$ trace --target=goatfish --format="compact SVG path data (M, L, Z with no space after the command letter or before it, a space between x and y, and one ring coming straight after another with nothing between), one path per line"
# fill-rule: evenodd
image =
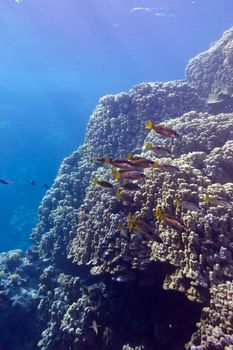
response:
M11 183L1 178L0 179L0 183L1 183L5 185L10 185Z
M181 136L176 132L176 131L169 127L159 124L154 124L150 121L152 120L148 120L145 127L147 129L151 129L155 131L157 133L163 136L171 138L176 138Z
M122 199L124 201L128 203L132 203L130 204L134 203L134 198L130 195L117 189L115 193L117 197Z
M188 210L192 211L201 212L202 210L197 204L187 201L176 199L173 202L174 206L178 207L180 206L185 209Z
M133 216L130 212L127 217L128 223L128 229L134 233L138 233L143 234L147 236L149 236L149 233L152 233L151 226L144 221L137 218L136 218L134 214Z
M112 174L114 175L115 179L125 178L126 179L137 180L144 179L146 176L142 173L136 170L129 169L125 170L126 169L118 170L114 170L116 169L112 170Z
M110 164L115 167L120 168L131 168L133 167L132 163L128 160L122 159L124 160L120 159L112 159L114 160L110 160Z
M132 160L131 163L132 163L134 167L142 168L146 168L153 167L155 163L155 162L149 159L143 158L142 159L136 160Z
M144 160L145 158L141 156L135 156L131 154L129 154L126 156L126 160L130 161L131 164L133 161L141 160Z
M93 162L96 163L101 163L105 165L107 165L111 164L112 158L108 157L109 156L106 156L102 157L97 157L93 158Z
M161 209L160 208L156 208L153 212L154 216L160 220L164 221L165 222L170 226L178 230L185 230L186 228L185 224L178 218L172 215L166 213L162 213Z
M140 190L141 188L140 186L134 183L128 182L122 182L124 183L118 182L117 186L120 188L124 188L125 190L134 191Z
M103 187L111 189L112 187L113 189L113 186L110 182L102 180L99 180L95 178L93 180L93 185L99 185Z
M172 173L170 174L174 174L178 172L179 172L179 168L175 166L168 164L161 164L154 162L153 167L153 168L157 168L162 171Z
M152 144L148 142L148 143L145 144L144 148L149 151L149 150L154 152L155 153L160 156L165 157L171 156L171 152L167 149L159 146L152 145Z
M210 196L206 194L203 197L204 202L219 206L225 207L227 209L232 209L233 207L232 203L229 202L219 197L211 196Z

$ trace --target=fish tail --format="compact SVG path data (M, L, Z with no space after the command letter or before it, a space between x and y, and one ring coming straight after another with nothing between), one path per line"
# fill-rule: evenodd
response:
M104 165L106 165L110 164L110 158L109 157L105 157L104 160Z
M120 190L118 188L115 193L116 197L118 197L119 198L121 194Z
M160 164L154 161L152 165L152 168L160 168Z
M148 143L145 144L145 149L147 150L151 150L152 148L152 144L148 142Z
M162 212L160 208L158 206L153 212L154 216L157 218L161 219L162 217Z
M210 198L206 193L203 197L203 199L205 203L209 203L210 199Z
M119 171L115 170L113 170L113 174L115 178L116 179L120 179L121 177L121 175Z
M92 180L93 185L97 185L98 184L98 180L95 178L93 178L93 182Z
M176 199L173 201L174 206L178 206L177 207L181 205L182 202L180 201L182 200Z
M153 125L154 126L152 122L150 121L152 120L148 120L145 127L147 129L153 129Z
M131 160L132 159L132 155L130 154L129 153L126 157L126 160Z

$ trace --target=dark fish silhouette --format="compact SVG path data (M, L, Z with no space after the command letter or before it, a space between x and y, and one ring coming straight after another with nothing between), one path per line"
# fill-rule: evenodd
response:
M35 184L37 183L33 180L30 180L29 183L33 186L37 185Z
M46 183L42 185L47 189L51 188L49 186L49 184L48 186Z
M1 178L0 179L0 183L5 184L3 185L7 185L11 184L11 183Z

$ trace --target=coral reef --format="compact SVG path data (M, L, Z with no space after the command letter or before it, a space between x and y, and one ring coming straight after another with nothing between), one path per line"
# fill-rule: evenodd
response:
M33 263L28 272L27 262L29 253L25 257L14 251L3 257L2 291L4 310L1 325L5 326L7 312L15 295L25 298L23 313L27 307L35 312L35 336L40 350L155 350L159 349L174 350L220 350L233 349L233 307L232 303L233 253L233 138L232 73L233 28L224 34L222 39L205 52L190 61L186 71L187 80L164 83L143 83L133 88L127 93L102 97L90 119L84 143L77 151L63 161L55 182L44 198L39 209L39 220L33 232L34 251ZM153 160L155 166L144 170L145 179L137 181L139 188L129 194L132 200L128 202L115 194L117 182L114 178L110 166L98 166L92 158L107 156L114 158L124 158L130 153ZM148 119L175 129L180 136L176 138L165 138L144 127ZM149 143L163 147L171 152L166 157L160 156L145 147ZM111 182L113 188L109 189L93 185L93 177ZM132 230L129 223L132 218L138 223ZM21 350L20 346L11 344L10 348ZM26 340L25 348L30 348L30 340ZM35 277L29 278L29 271L33 271ZM166 215L172 219L173 224L165 219Z
M47 284L41 281L42 298L40 310L46 315L48 323L39 343L41 350L54 349L61 345L68 349L71 343L74 349L156 349L165 347L169 349L183 348L207 350L216 343L216 349L230 348L233 344L231 319L232 311L231 298L233 270L232 251L232 213L231 200L233 193L233 122L231 104L213 102L213 96L229 95L230 84L228 75L231 68L229 59L223 59L224 63L218 65L218 73L212 64L224 55L230 57L232 29L208 51L191 60L186 71L187 81L141 84L128 92L102 98L90 119L84 145L63 162L55 183L44 199L40 208L39 221L33 233L41 258L47 259L56 266L49 275ZM176 166L179 170L173 173L152 169L145 169L146 179L139 183L141 189L132 193L133 203L126 203L116 196L114 190L94 186L91 182L94 177L109 181L115 186L116 182L112 177L110 167L98 167L92 159L99 156L125 157L129 152L149 158L155 161ZM166 121L166 125L176 130L182 137L175 139L164 138L145 129L145 124L148 119L158 122ZM181 308L186 316L187 308L191 308L192 323L186 327L186 335L182 340L179 336L184 330L177 329L176 320L167 313L171 301L175 310ZM155 207L181 218L186 227L183 231L176 230L154 216ZM127 229L127 216L129 211L151 228L144 234L128 234ZM148 142L164 147L172 152L170 157L158 157L151 151L146 151L145 146ZM150 309L158 309L157 302L148 296L148 288L163 301L164 309L156 315L149 311L146 300L150 301ZM174 205L174 199L198 204L200 210L196 212ZM223 204L217 205L203 201L206 195L222 198ZM147 322L145 315L134 315L139 301L147 312ZM119 310L124 310L120 317L127 319L122 324L126 332L118 326ZM56 282L63 272L66 287ZM94 331L92 325L94 319L101 330ZM185 297L187 307L182 300L176 300L177 295ZM161 283L153 282L155 276ZM219 74L225 69L225 73L219 78ZM174 338L178 345L174 345Z
M26 348L29 349L34 349L39 339L42 326L45 326L42 321L37 309L40 299L37 292L39 281L39 277L42 271L41 263L38 261L36 252L32 250L28 251L26 258L21 250L16 250L6 253L0 253L0 325L0 347L7 350L14 349L22 350ZM12 337L12 329L14 333Z
M214 43L210 49L200 54L196 58L191 59L186 69L186 77L188 84L196 89L200 96L204 97L211 112L217 113L222 112L232 111L233 105L233 28L231 28L227 31L226 31L220 40Z

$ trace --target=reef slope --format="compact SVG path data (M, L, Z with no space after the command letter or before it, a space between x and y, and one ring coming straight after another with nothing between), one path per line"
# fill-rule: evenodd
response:
M190 61L186 70L186 80L163 83L144 83L134 87L127 93L105 96L100 101L90 118L84 143L78 150L64 160L53 185L44 198L39 209L39 220L32 234L34 254L39 255L34 261L40 261L40 275L32 287L38 290L35 303L40 326L38 349L45 350L162 350L222 350L233 350L233 213L232 203L233 193L233 107L232 103L233 41L233 27L206 52L199 55ZM124 158L130 153L145 157L159 163L176 166L171 171L162 171L157 168L144 169L146 178L139 182L140 189L131 193L132 201L128 203L115 196L115 190L94 186L91 180L95 177L110 181L116 187L110 166L99 167L93 162L93 158L107 156L114 158ZM170 140L144 128L148 119L172 127L181 137ZM127 218L129 212L148 227L141 235L129 232ZM156 208L179 219L185 227L180 230L169 225L154 214ZM172 153L167 157L159 157L144 147L148 142L167 148ZM188 210L181 205L175 205L175 199L195 204L195 210ZM206 195L212 198L220 197L219 202L206 200ZM24 348L32 349L28 341Z

